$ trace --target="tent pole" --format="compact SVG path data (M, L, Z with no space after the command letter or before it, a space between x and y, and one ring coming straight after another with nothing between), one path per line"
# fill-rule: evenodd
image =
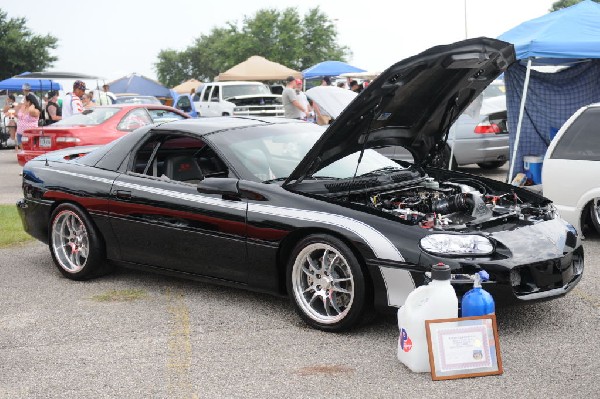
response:
M522 98L520 106L519 115L516 134L515 140L513 148L513 152L511 157L510 168L507 182L510 183L513 178L514 168L518 147L519 143L523 117L527 94L530 76L531 67L532 61L532 57L528 58Z

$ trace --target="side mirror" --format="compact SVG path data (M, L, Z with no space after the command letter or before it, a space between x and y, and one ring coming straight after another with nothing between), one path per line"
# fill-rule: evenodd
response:
M240 199L241 197L239 189L239 180L232 178L209 178L204 179L198 183L197 188L197 192L204 194L215 194L230 197L226 199Z

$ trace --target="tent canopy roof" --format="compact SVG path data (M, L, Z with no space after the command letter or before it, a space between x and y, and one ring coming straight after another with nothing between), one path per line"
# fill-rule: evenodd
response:
M60 83L47 79L38 79L28 78L14 77L0 81L0 90L18 91L22 91L22 85L27 83L31 86L31 90L35 92L40 91L58 90L62 90L62 87Z
M358 68L340 61L324 61L304 70L303 74L306 79L317 77L332 76L338 76L344 73L366 72L365 70Z
M245 61L231 68L225 72L219 74L215 80L220 81L234 81L238 80L242 81L247 80L263 81L274 80L284 80L289 76L293 76L296 78L302 78L302 73L275 62L270 61L263 57L259 56L252 56Z
M136 74L134 73L116 80L108 83L112 92L117 93L133 93L158 97L172 97L169 89L163 86L158 82L145 76Z
M498 39L514 44L517 59L526 59L531 57L554 58L562 59L569 58L600 58L600 5L590 0L586 0L573 6L559 10L525 22L499 36Z
M192 78L172 88L176 93L181 94L186 94L190 93L192 89L196 89L202 82L196 79Z

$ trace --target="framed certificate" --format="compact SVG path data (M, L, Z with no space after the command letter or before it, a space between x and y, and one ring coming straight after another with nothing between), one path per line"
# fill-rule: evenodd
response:
M454 379L490 375L498 375L503 373L495 315L433 320L425 320L432 379L437 380Z

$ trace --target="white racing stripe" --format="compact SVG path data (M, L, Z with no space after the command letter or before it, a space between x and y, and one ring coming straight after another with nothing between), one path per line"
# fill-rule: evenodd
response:
M252 213L305 221L338 227L358 236L369 246L377 258L402 262L404 258L394 244L383 234L369 225L352 218L337 214L253 203L248 203L248 212ZM247 208L245 202L230 201L196 194L190 194L169 190L130 183L120 182L114 182L115 186L133 189L167 197L218 207L243 211ZM409 271L400 269L380 267L380 271L386 285L389 306L401 306L409 292L416 287ZM113 184L113 180L76 173L45 168L54 172L108 184Z

